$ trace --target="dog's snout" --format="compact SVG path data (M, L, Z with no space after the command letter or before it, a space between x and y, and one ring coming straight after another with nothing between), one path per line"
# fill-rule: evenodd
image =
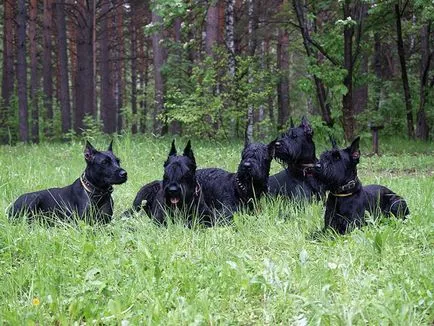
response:
M122 178L127 178L127 171L126 170L122 170L119 172L119 176Z
M248 161L247 161L243 163L243 166L247 168L250 168L251 167L251 163Z
M322 169L322 165L320 163L316 163L315 165L315 169L316 171L320 171Z
M281 145L282 144L278 141L275 142L275 147L280 147Z
M178 187L176 185L172 185L168 187L168 192L171 193L176 193L178 191Z

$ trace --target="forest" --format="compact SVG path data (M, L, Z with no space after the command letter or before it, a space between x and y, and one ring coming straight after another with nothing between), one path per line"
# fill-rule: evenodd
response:
M137 0L5 0L0 8L3 19L0 27L2 32L0 143L31 142L63 140L94 130L109 134L129 132L158 136L167 134L219 138L259 138L286 130L291 117L309 116L316 130L349 140L371 129L382 129L381 134L428 141L432 136L432 126L434 122L434 46L434 3L428 0L373 1L328 0L318 1L290 0L157 0L153 1Z

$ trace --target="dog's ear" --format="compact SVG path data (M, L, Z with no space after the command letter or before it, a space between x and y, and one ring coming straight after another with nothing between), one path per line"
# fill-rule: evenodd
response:
M295 127L294 122L292 117L290 117L290 128L294 128Z
M351 144L347 149L352 159L356 164L359 162L360 154L359 144L360 142L360 137L357 137Z
M268 154L271 161L275 156L275 144L278 138L275 139L269 143L267 147L268 149Z
M191 147L191 141L189 140L184 150L183 155L189 158L194 161L195 161L195 159L193 151Z
M302 127L306 135L313 136L313 130L308 120L305 116L303 116L301 122L300 127Z
M112 139L108 147L107 151L112 152L113 141Z
M177 151L175 145L175 140L173 140L171 146L170 153L169 151L169 156L172 156L177 155Z
M85 160L89 162L93 159L95 155L98 151L93 147L89 141L86 141L86 144L84 150L84 154Z

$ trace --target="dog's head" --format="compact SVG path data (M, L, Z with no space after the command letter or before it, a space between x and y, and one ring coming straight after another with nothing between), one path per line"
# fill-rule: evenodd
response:
M357 177L357 165L359 162L360 154L359 145L360 137L357 137L351 144L351 145L344 149L339 149L335 144L332 149L321 154L319 162L316 165L314 172L326 185L329 190L343 185Z
M268 179L270 168L271 162L274 156L275 146L275 140L274 140L268 144L256 143L246 143L242 152L241 157L241 161L238 167L238 177L242 179L247 181L260 182L266 182Z
M107 151L99 151L94 148L89 141L86 141L84 152L84 157L87 164L86 171L86 176L96 187L104 188L114 184L121 184L127 181L127 173L120 165L120 160L113 154L112 147L113 141L111 141Z
M165 199L168 206L180 206L190 201L195 192L197 184L196 181L196 161L191 147L191 143L189 140L183 152L183 155L177 155L177 151L175 145L175 141L173 141L171 147L168 157L164 165L163 187Z
M291 119L291 127L276 140L275 149L275 158L282 163L286 164L309 163L315 159L315 146L313 140L313 130L308 120L304 117L303 117L299 126L295 128Z

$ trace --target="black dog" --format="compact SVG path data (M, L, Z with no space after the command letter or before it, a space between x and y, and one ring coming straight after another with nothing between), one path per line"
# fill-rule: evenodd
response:
M201 169L197 171L197 177L199 182L202 186L206 203L223 217L224 222L230 222L234 212L238 211L241 206L247 206L248 209L252 209L255 199L259 200L262 195L268 192L268 182L270 167L274 154L274 140L270 144L266 145L258 143L245 144L237 173L230 173L224 170L216 168L211 168Z
M127 179L127 172L121 168L119 160L112 152L112 141L110 144L107 151L101 152L97 151L89 142L86 142L84 153L85 160L87 165L85 170L81 176L71 185L61 188L53 188L25 194L19 197L10 209L9 214L10 219L28 214L32 217L36 215L45 214L54 214L55 217L67 219L76 214L78 218L87 220L90 222L99 222L106 223L111 221L113 212L113 201L111 195L113 189L112 185L125 183Z
M327 190L330 191L327 198L325 217L325 228L329 227L341 234L343 234L355 227L359 227L365 224L365 210L375 216L382 214L388 216L392 214L397 217L404 217L410 213L405 200L386 187L379 185L370 185L363 187L357 176L357 171L356 167L359 162L360 155L359 146L359 137L347 148L340 150L336 147L329 151L324 152L321 156L314 173L326 184Z
M154 181L142 187L137 194L133 204L133 211L138 211L142 209L157 222L162 225L166 224L166 215L176 213L185 214L187 218L187 225L192 226L196 221L206 226L211 226L213 222L212 212L208 207L204 201L200 184L196 179L196 162L189 140L182 155L177 155L177 151L173 140L168 158L164 164L164 174L163 181Z
M269 183L270 189L270 194L286 196L294 200L309 199L315 198L318 199L325 196L324 186L313 173L314 168L318 160L315 155L315 145L313 141L313 131L311 126L307 119L303 117L301 123L298 127L294 127L291 119L291 128L276 140L275 158L284 165L286 165L286 169L270 177Z

